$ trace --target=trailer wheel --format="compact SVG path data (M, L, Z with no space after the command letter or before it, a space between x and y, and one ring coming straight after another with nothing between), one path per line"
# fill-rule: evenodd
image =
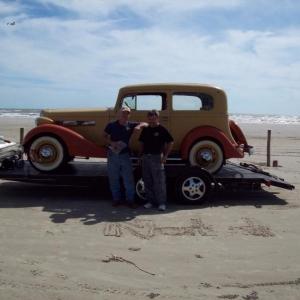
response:
M35 138L32 142L29 147L28 154L28 158L29 162L33 168L43 173L50 172L57 170L66 164L68 156L65 149L65 145L57 138L50 136L45 135Z
M215 142L210 140L201 140L196 143L191 149L189 155L189 161L191 165L197 165L205 169L211 173L215 173L219 171L222 167L223 166L224 158L223 152L219 145Z
M181 174L177 179L175 183L175 195L179 201L185 204L190 204L194 205L198 204L202 204L209 199L211 194L212 188L212 184L210 178L203 172L199 170L188 170Z
M135 186L136 198L137 198L136 200L141 202L145 202L146 200L145 186L144 184L143 177L142 173L141 168L136 168L138 169L134 170Z

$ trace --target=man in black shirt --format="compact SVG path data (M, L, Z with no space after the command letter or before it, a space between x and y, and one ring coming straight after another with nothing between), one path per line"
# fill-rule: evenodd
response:
M173 145L173 138L166 128L158 122L159 112L154 110L148 112L147 116L149 124L149 126L144 128L139 138L141 143L139 151L138 164L142 164L143 178L145 186L145 192L148 203L144 205L144 208L150 208L154 206L158 206L160 211L164 211L166 208L166 182L164 165ZM140 161L142 156L142 162Z

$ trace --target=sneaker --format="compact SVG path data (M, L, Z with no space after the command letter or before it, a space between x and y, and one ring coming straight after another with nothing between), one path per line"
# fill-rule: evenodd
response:
M138 207L138 205L136 203L132 202L128 202L127 201L126 206L133 209L137 209Z
M146 203L143 207L147 209L151 208L154 206L149 202L147 203Z
M115 207L119 206L120 205L120 201L118 200L113 200L112 202L112 206Z
M160 204L159 207L159 211L165 211L166 209L166 205L164 204Z

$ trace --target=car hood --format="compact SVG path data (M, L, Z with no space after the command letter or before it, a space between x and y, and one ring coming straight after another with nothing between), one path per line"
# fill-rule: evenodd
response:
M76 116L76 118L81 117L97 117L102 115L103 116L109 116L114 108L110 108L106 107L104 108L87 108L67 109L44 109L42 110L40 115L51 119L66 117Z

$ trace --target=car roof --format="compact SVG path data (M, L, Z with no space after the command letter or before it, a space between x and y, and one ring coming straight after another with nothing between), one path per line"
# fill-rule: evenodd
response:
M157 89L161 88L165 89L184 88L205 88L220 89L220 88L209 84L197 83L143 83L145 84L140 84L128 85L121 88L122 89L146 89L144 88L153 89Z

